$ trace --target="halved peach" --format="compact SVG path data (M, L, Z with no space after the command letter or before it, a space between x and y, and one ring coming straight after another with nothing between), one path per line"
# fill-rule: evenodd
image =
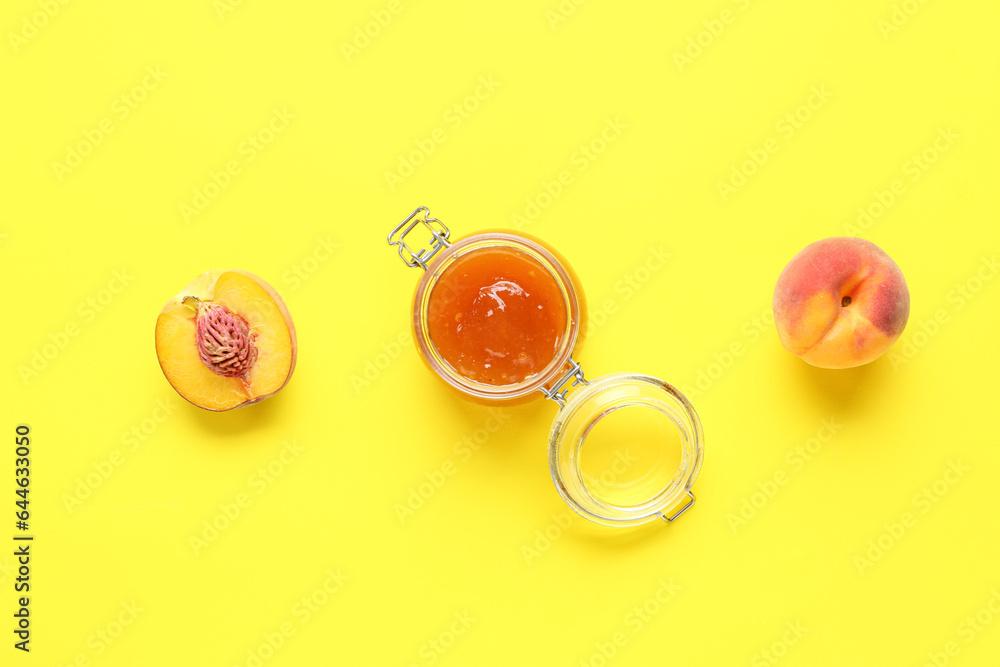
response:
M162 370L168 381L181 396L196 406L213 411L223 411L259 402L283 388L293 373L297 352L296 334L292 319L282 299L270 285L258 276L242 270L214 270L202 273L166 303L157 320L155 336L157 356Z

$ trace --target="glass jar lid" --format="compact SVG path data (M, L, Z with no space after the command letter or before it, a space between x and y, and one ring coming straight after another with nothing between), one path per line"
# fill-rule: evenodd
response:
M700 421L692 405L677 389L662 380L643 374L616 373L603 376L589 382L581 379L582 387L565 397L551 428L548 446L550 472L555 486L566 503L579 514L595 522L612 526L630 526L661 518L671 523L694 504L691 488L700 471L703 459L703 433Z

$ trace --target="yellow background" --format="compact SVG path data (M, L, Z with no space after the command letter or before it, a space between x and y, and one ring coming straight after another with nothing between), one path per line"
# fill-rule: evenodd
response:
M469 665L923 665L933 657L955 665L991 665L1000 651L1000 620L988 607L1000 584L1000 521L997 517L998 280L983 281L998 250L996 169L1000 59L996 2L729 2L676 3L415 1L338 3L14 1L2 9L3 167L0 273L5 289L3 430L25 422L32 428L32 652L13 650L13 545L2 552L3 665ZM706 454L694 509L677 522L616 531L569 516L549 478L544 440L556 407L542 399L509 411L502 427L465 461L454 446L488 425L489 410L449 395L404 339L417 272L405 269L384 239L388 229L421 204L460 235L516 223L560 249L579 274L594 312L612 304L578 356L590 377L624 369L654 374L688 390L705 426ZM197 274L211 268L243 268L265 277L283 294L299 331L299 366L283 393L249 409L214 415L182 402L164 380L153 351L153 324L161 305ZM884 248L902 267L912 295L910 324L892 354L860 370L815 370L783 350L765 316L778 272L797 251L815 239L857 232ZM3 451L2 540L14 544L12 445ZM452 471L417 511L400 521L397 507L444 467ZM244 494L251 502L205 547L191 545L234 503ZM795 456L830 418L842 427L800 467ZM258 476L293 441L300 450L263 489ZM275 109L289 119L252 158L247 142L275 121ZM861 229L857 210L888 200L895 180L900 193ZM639 270L660 249L671 257L659 271ZM719 192L735 169L747 173L735 192ZM554 199L545 193L563 170L571 177ZM184 211L206 190L214 194L196 214ZM401 161L421 163L397 183ZM915 172L913 156L936 158ZM935 503L918 499L937 483ZM914 518L899 536L903 512Z

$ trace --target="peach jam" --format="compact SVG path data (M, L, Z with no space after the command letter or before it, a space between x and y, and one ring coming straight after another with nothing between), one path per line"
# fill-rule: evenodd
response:
M659 519L671 523L694 506L693 486L703 461L703 434L700 421L690 402L670 384L649 375L617 372L588 380L572 355L583 338L587 307L574 275L563 258L542 241L520 233L493 231L476 234L451 242L449 228L421 206L394 228L386 239L408 267L423 269L413 300L412 320L415 343L423 360L444 382L467 398L484 403L517 403L542 395L560 405L547 439L550 473L557 492L572 510L594 522L610 526L633 526ZM638 455L627 471L616 469L621 447L632 442Z
M426 268L415 294L413 316L414 338L426 362L448 384L474 399L519 402L531 397L563 372L580 337L584 306L572 276L564 261L542 242L524 235L501 232L483 232L443 246Z
M540 263L525 253L512 248L497 246L464 255L449 265L438 278L431 294L429 304L428 331L432 343L442 357L457 373L471 380L495 386L520 383L541 373L555 359L566 325L567 315L558 283Z

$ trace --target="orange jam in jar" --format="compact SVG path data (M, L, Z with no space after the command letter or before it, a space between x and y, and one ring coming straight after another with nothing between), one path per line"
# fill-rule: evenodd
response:
M540 262L515 248L489 247L477 252L464 255L449 265L436 281L429 300L428 335L439 354L457 373L471 380L495 386L517 384L536 376L545 370L557 355L568 318L558 283Z
M495 231L479 233L451 242L450 229L420 206L389 233L387 240L407 266L424 270L413 298L412 320L415 343L423 360L442 380L465 397L483 403L519 403L541 395L559 405L548 439L550 473L557 492L575 512L594 522L610 526L633 526L660 519L672 523L696 502L692 489L703 461L703 433L699 417L690 402L673 386L652 376L636 373L613 373L588 380L572 356L583 338L587 316L584 296L568 263L544 242L521 233ZM602 470L622 442L636 442L648 468L625 477Z
M532 397L564 372L573 350L581 338L586 309L572 273L565 261L541 241L524 235L501 232L484 232L448 244L428 263L414 295L413 316L414 339L425 361L445 382L471 398L490 401L520 402Z

